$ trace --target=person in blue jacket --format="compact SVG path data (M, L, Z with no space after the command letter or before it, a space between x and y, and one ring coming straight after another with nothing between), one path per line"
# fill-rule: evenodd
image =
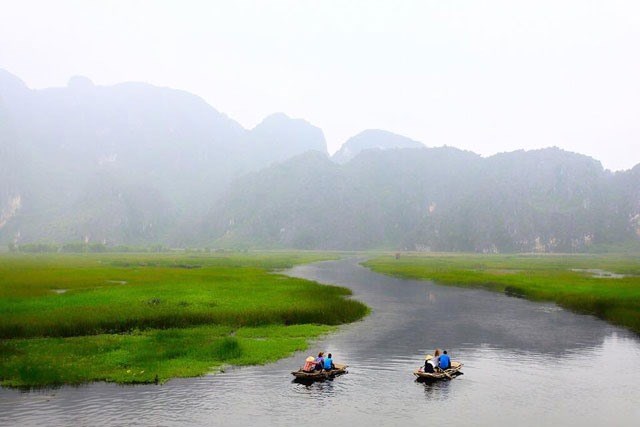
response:
M332 355L330 352L327 357L324 358L324 369L328 371L329 370L335 369L335 366L332 359Z
M446 350L445 350L441 356L440 354L439 363L439 368L443 370L449 369L451 366L451 362Z

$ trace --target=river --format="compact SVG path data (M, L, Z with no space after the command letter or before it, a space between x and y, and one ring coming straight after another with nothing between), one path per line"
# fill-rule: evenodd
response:
M377 274L359 265L357 258L298 266L285 272L289 275L352 288L355 297L372 307L372 314L362 321L340 327L339 331L311 344L310 350L267 366L232 369L225 373L189 379L175 379L163 385L120 386L104 383L27 392L0 388L0 425L284 425L353 426L404 425L523 425L640 426L640 339L632 333L589 316L574 314L549 303L536 303L487 291L440 286L427 281L402 280ZM349 373L330 381L308 385L293 383L290 371L298 367L306 356L322 350L333 352L335 361L349 364ZM464 362L463 375L451 381L429 384L415 382L412 372L436 346L448 350L453 360Z

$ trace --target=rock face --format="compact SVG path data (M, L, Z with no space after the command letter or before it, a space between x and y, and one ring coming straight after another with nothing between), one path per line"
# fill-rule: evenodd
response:
M20 151L10 122L11 116L9 106L17 103L20 94L28 91L23 82L16 77L0 69L0 232L15 215L19 212L21 205L20 185L21 173L25 160L19 155Z
M332 159L337 163L342 164L346 163L363 151L372 149L381 150L386 150L402 148L421 148L425 146L421 143L410 139L406 137L382 130L366 130L351 138L333 155Z

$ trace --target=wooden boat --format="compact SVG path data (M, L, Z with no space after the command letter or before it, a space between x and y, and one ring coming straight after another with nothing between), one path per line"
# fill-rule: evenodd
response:
M290 373L298 380L313 381L319 381L328 379L347 373L347 365L341 364L334 364L335 369L309 372L304 371L301 369Z
M439 370L436 372L431 373L422 371L422 367L413 372L415 376L416 376L418 380L432 382L430 381L448 380L452 379L457 376L463 374L460 371L463 365L459 362L451 361L451 368L444 370ZM428 360L433 357L430 355L425 359Z

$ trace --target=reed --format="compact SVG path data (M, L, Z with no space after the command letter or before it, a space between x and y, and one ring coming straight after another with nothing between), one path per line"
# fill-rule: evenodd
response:
M240 366L269 363L308 347L308 341L332 330L333 326L319 325L296 325L292 326L272 325L261 327L234 328L208 325L188 328L157 330L133 331L127 334L106 334L66 338L45 338L4 340L0 345L0 380L2 385L9 387L30 388L58 386L65 384L80 384L91 381L106 381L126 384L143 383L161 383L176 377L191 377L221 370L230 365Z

